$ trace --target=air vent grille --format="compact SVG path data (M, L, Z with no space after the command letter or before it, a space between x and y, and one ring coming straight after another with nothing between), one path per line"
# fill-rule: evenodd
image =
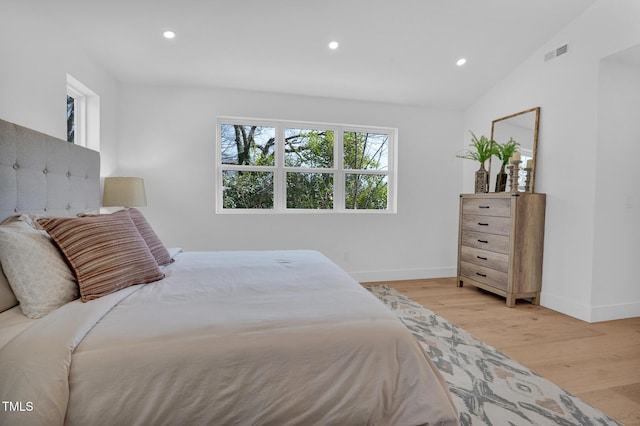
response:
M568 44L565 44L545 54L544 57L545 62L549 61L569 52L569 48Z
M566 44L556 49L556 57L566 53L568 53L568 44Z

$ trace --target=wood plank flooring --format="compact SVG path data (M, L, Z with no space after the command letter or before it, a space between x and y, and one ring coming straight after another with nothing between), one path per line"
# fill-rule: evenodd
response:
M540 306L535 306L524 300L519 300L514 308L506 308L505 299L468 285L458 289L455 278L432 279L363 284L387 284L443 317L463 328L479 339L495 347L504 353L627 426L640 425L640 317L628 319L590 324Z

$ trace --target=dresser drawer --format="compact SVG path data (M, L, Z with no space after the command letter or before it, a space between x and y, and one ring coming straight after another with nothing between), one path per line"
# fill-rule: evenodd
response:
M506 273L508 272L508 255L489 251L466 246L461 246L461 260L470 263Z
M510 234L511 224L511 219L508 217L500 217L477 215L465 214L462 218L462 226L464 230L468 230L478 232L495 234L508 236Z
M463 278L465 277L504 291L507 290L508 277L507 273L476 265L468 262L460 261L460 273Z
M510 241L509 237L500 235L483 233L465 230L463 230L461 237L461 245L487 250L494 252L502 253L508 255L509 253Z
M482 198L467 198L462 200L462 208L463 214L470 214L492 216L510 217L511 213L511 199L507 198L486 199Z

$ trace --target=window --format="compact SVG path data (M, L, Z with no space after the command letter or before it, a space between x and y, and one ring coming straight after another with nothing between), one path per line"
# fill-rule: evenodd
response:
M395 212L395 192L396 172L395 163L396 141L396 129L353 126L319 123L307 123L222 117L218 121L217 166L217 213L276 212Z
M76 144L90 148L95 150L99 150L99 97L86 86L72 76L67 73L67 141Z
M86 112L84 96L68 89L67 92L67 142L76 143L84 146L86 137L84 124Z
M360 209L365 208L387 209L388 174L383 172L388 170L388 156L389 134L374 132L346 132L344 136L344 166L347 171L345 190L345 209Z

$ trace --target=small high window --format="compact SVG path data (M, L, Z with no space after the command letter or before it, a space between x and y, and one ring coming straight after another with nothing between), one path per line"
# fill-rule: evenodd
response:
M67 141L76 144L94 149L99 151L99 97L86 86L72 76L68 74L67 79Z

